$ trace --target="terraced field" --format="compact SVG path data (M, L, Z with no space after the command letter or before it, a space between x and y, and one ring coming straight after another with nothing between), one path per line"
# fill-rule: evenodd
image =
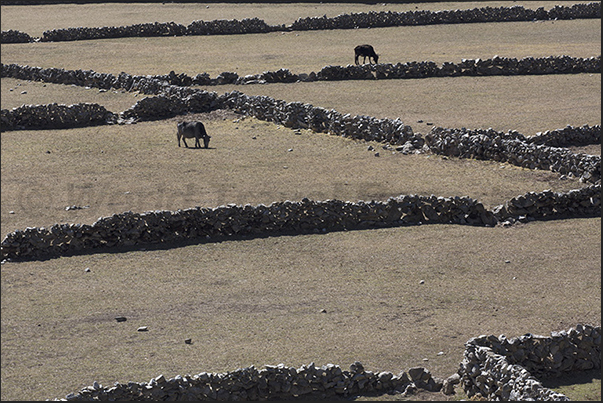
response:
M544 335L582 323L601 325L601 219L597 217L531 222L488 228L454 225L431 225L286 236L232 239L115 250L35 261L2 263L2 400L57 399L98 381L102 385L203 372L224 372L252 365L350 364L360 360L368 370L397 372L421 365L443 379L454 373L463 357L464 341L481 334L516 336L528 333ZM91 224L98 218L122 212L253 204L302 199L383 200L403 194L473 197L490 209L517 195L547 189L560 192L587 186L576 178L562 178L556 173L489 161L443 157L427 152L409 155L382 149L384 145L289 128L222 110L192 116L203 121L213 139L208 150L177 148L176 124L183 116L128 125L110 125L68 129L2 131L1 233L62 223ZM574 56L589 57L601 55L600 18L563 21L506 22L255 34L103 39L87 41L1 44L2 63L131 74L208 73L213 77L228 70L241 76L286 68L296 73L318 72L323 66L353 64L353 46L371 42L385 63L416 61L458 62L463 58ZM220 93L232 91L308 103L344 113L399 119L424 136L434 126L516 130L527 136L565 126L601 125L601 74L468 77L207 86L197 87ZM271 24L289 24L301 17L372 11L438 10L478 7L480 2L470 3L237 5L224 3L144 5L102 4L86 5L2 6L2 32L12 28L39 37L45 30L78 26L118 26L136 23L259 17ZM0 86L2 110L29 104L94 102L118 114L146 95L130 92L78 87L2 77ZM600 400L600 376L586 392L570 398ZM571 149L600 156L600 143ZM526 8L551 7L560 2L540 2L525 2ZM452 399L443 395L420 394L421 399ZM116 323L115 316L127 316L127 322ZM493 6L525 3L487 2ZM87 206L77 210L65 210L70 205Z

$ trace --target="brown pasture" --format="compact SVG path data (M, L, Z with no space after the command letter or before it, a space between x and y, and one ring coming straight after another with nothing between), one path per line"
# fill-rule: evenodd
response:
M163 373L167 377L280 363L297 367L311 362L346 366L359 359L368 370L397 372L421 365L443 379L458 370L466 340L481 334L516 336L529 332L544 335L582 323L601 325L601 219L593 218L527 223L505 228L434 225L308 235L241 239L95 253L31 262L4 262L1 267L2 400L38 400L61 398L97 381L106 386L115 382L146 381ZM491 208L521 193L546 190L564 191L585 185L574 179L561 180L557 174L486 161L394 153L382 149L380 144L291 129L222 110L188 117L203 120L212 139L209 150L177 148L176 122L184 117L119 126L1 132L1 234L31 226L48 226L58 222L89 223L113 213L240 204L302 199L382 200L402 194L473 197ZM113 73L156 74L236 71L242 75L288 67L294 73L317 71L325 65L352 63L354 44L372 41L385 62L433 60L458 62L462 58L567 55L586 58L600 55L600 19L314 32L218 37L138 38L60 43L2 45L2 62ZM571 75L435 79L208 87L220 93L235 90L336 109L340 112L401 119L422 134L433 125L520 131L527 135L568 125L600 124L600 75ZM2 109L26 104L97 102L115 113L127 109L144 95L2 78L1 87ZM66 6L2 7L2 28L34 33L63 26ZM313 5L312 11L300 5L280 6L271 11L248 4L240 8L221 4L223 18L256 17L284 24L298 17L356 11L359 5ZM188 15L171 4L160 20L156 5L147 10L129 4L128 13L104 13L101 26L172 20L186 24ZM79 6L78 22L88 26L99 6ZM579 399L600 399L600 378L592 387L571 397ZM316 58L309 57L302 45L319 43ZM441 9L462 8L456 3L436 3ZM579 150L600 155L600 145ZM65 211L71 205L88 206L82 210ZM116 323L114 316L127 316L127 322ZM138 326L148 326L149 333L136 332ZM437 393L420 399L445 399Z

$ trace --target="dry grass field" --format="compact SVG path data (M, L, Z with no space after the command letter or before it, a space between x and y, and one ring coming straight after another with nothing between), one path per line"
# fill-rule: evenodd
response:
M122 71L137 75L177 73L185 73L191 76L206 72L215 77L224 71L236 72L241 76L286 68L295 74L316 72L328 65L345 65L354 63L354 47L360 43L372 43L382 63L401 63L413 61L431 61L440 64L446 61L458 63L463 59L491 58L495 55L518 58L569 55L573 57L585 57L598 56L601 52L601 21L594 19L587 20L464 24L449 24L426 26L347 30L277 32L263 34L192 36L145 38L122 38L90 41L1 44L3 62L48 68L55 67L74 70L82 69L117 75Z
M281 363L290 366L333 363L346 367L358 359L370 370L399 372L419 365L427 368L442 379L457 371L467 339L482 334L518 336L528 332L544 335L582 323L601 324L601 219L596 218L547 221L492 228L434 225L308 235L237 239L110 251L31 262L4 262L1 267L1 400L39 400L59 398L97 381L106 386L115 382L146 381L163 373L166 377ZM546 190L565 191L585 185L574 179L560 180L557 174L487 161L385 152L378 143L360 142L305 130L297 131L223 110L192 116L203 121L212 137L209 149L177 148L175 127L183 117L119 126L1 132L1 233L60 222L92 223L99 217L124 212L269 202L302 199L382 200L402 194L473 197L491 208L521 193ZM326 65L345 65L353 61L353 45L372 42L385 62L433 60L439 62L498 55L510 57L568 55L581 58L601 55L600 19L567 21L508 23L253 35L164 38L130 38L92 41L1 45L2 62L113 73L148 74L237 72L241 75L288 67L294 73L317 71ZM340 112L401 119L416 132L427 133L431 123L439 126L517 130L527 135L568 125L601 124L601 75L568 75L431 79L206 87L219 93L234 90L331 108ZM433 3L401 5L290 4L271 7L250 4L166 5L145 5L2 6L2 30L17 29L35 36L48 29L75 26L127 25L144 22L259 17L270 23L289 23L299 17L376 10L475 8L477 3ZM117 113L130 107L143 95L1 78L2 109L28 104L96 102ZM600 400L600 373L549 384L576 400ZM524 4L533 8L556 4L544 2L487 2L491 5ZM419 395L420 400L445 400L444 394ZM600 156L600 144L579 149ZM66 212L70 204L88 207ZM129 320L118 324L113 317L122 315ZM149 333L136 332L138 326L148 326ZM65 18L76 7L77 18ZM397 395L379 399L402 400ZM377 158L368 145L381 152Z
M383 150L377 142L361 142L302 130L298 136L291 130L252 118L240 119L235 114L215 113L198 115L212 135L209 150L178 148L175 131L176 119L141 123L131 126L111 126L64 130L6 132L2 134L2 234L30 226L50 226L56 222L93 223L98 217L129 210L142 211L228 204L269 204L274 201L303 199L383 200L401 194L432 194L449 197L466 195L479 200L490 209L519 194L544 190L565 191L583 186L575 179L559 180L558 175L548 171L535 171L490 161L449 159L434 155L404 155ZM65 211L65 206L90 206L86 209ZM379 158L368 150L369 144L381 152Z
M187 25L196 20L208 21L226 19L259 18L271 25L292 23L299 18L322 16L334 17L338 15L374 11L388 11L401 12L417 10L449 10L478 8L487 5L492 7L520 5L530 9L541 7L549 9L557 5L571 6L576 1L515 0L490 2L476 1L436 2L399 4L387 3L364 4L360 3L295 3L289 4L267 3L240 3L235 6L231 3L188 3L169 2L155 3L151 2L134 8L131 4L108 3L90 4L66 4L30 6L2 6L2 17L1 27L3 31L12 29L27 33L38 38L47 30L80 27L122 26L154 22L172 22Z

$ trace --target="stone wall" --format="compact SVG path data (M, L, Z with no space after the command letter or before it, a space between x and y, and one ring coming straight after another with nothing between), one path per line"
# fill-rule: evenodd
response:
M386 201L361 201L355 202L336 200L314 201L305 198L300 201L274 202L268 206L261 204L256 206L231 204L214 208L203 208L199 207L175 211L151 211L143 213L126 212L101 218L91 225L83 224L55 224L49 228L30 227L7 234L0 246L1 259L27 260L65 255L102 248L180 242L200 241L225 237L278 235L285 234L320 233L335 231L429 224L454 224L484 226L494 226L501 220L528 220L581 217L597 217L601 215L600 198L601 188L599 184L564 193L550 192L536 193L532 192L512 199L493 211L487 211L481 203L468 197L455 197L449 198L433 196L405 195L390 198Z
M489 400L570 400L565 397L546 388L534 377L557 376L567 373L601 368L601 326L579 325L566 331L552 332L550 337L527 334L519 337L508 339L504 336L484 335L469 340L465 345L464 357L458 372L461 377L461 385L469 397L476 395L484 397Z
M601 73L601 57L577 58L564 55L538 58L528 57L520 59L495 56L490 59L464 59L459 63L445 62L439 66L434 62L430 61L389 64L385 63L377 64L337 66L325 66L316 75L316 79L325 81L346 80L402 79L408 79L436 77L471 76L521 75Z
M420 149L425 142L421 136L412 132L412 128L397 120L345 115L335 111L296 102L289 103L264 96L248 96L236 91L219 96L215 93L182 86L194 83L195 79L172 72L164 76L133 76L122 72L118 76L81 70L44 69L35 67L1 64L1 76L22 79L85 86L103 89L116 88L160 96L144 99L120 114L120 119L126 121L146 120L166 118L188 113L205 112L222 108L231 108L241 113L294 128L308 128L318 132L327 132L348 137L387 142L391 144L400 145L410 142L409 147ZM587 126L577 128L569 127L529 138L515 132L507 134L479 131L475 134L485 134L495 139L514 140L531 144L565 145L570 144L580 145L600 143L600 125L591 128ZM20 126L26 128L28 119L35 121L30 112L32 106L10 111L2 110L2 130L11 130ZM438 141L444 129L438 128L439 132L432 131L428 137L431 141L432 151L454 156L458 151L450 148L447 141ZM545 162L534 162L524 156L516 158L519 163L529 166L533 165L549 169ZM573 168L566 168L567 173L579 173ZM221 76L228 80L228 74L222 72ZM447 137L460 135L448 132ZM506 156L507 160L513 162L513 158ZM108 116L107 121L112 122L113 118ZM593 177L595 182L600 174ZM472 142L475 136L471 132Z
M1 114L2 131L26 128L64 128L168 117L191 112L204 112L225 107L292 128L304 128L356 138L422 147L425 140L430 150L439 154L510 162L517 165L575 175L596 184L566 193L546 192L520 195L489 212L478 202L469 198L403 195L384 202L302 201L275 202L268 206L226 206L136 214L128 212L100 219L92 225L56 224L49 228L30 228L8 234L1 244L1 259L27 259L61 255L94 248L127 246L228 236L315 232L434 223L449 223L492 226L504 220L549 219L559 217L600 217L600 157L576 154L553 147L600 143L600 126L561 129L527 138L517 132L499 133L491 131L435 128L423 139L398 120L346 115L296 102L288 103L267 97L252 97L235 91L219 96L214 92L187 90L175 86L356 79L384 79L466 75L600 73L600 57L584 59L563 56L546 58L463 60L461 64L424 62L355 66L327 66L317 73L294 75L286 69L243 77L226 71L214 79L205 74L190 77L172 72L165 76L131 76L122 72L118 77L87 71L70 71L2 65L2 76L88 86L104 89L118 88L161 96L142 100L119 116L96 104L22 106ZM425 368L413 368L399 374L366 371L358 361L346 371L331 363L318 368L313 364L296 369L282 364L258 370L254 366L226 373L203 373L167 379L162 375L142 383L131 382L104 388L96 382L63 400L260 400L299 397L317 398L346 397L377 393L412 393L420 388L435 392L454 381L435 378ZM557 375L566 372L600 368L600 327L578 325L568 331L554 332L548 337L527 334L515 339L485 335L469 340L459 371L461 384L468 396L480 395L490 400L570 400L546 388L532 375ZM18 31L2 31L1 43L74 40L140 36L237 34L292 30L343 29L428 24L586 18L600 18L600 2L533 10L521 6L448 11L375 12L327 17L300 18L289 26L269 26L260 19L195 21L187 27L176 23L151 23L122 27L80 28L46 31L40 40Z
M503 204L495 207L492 211L499 222L504 223L512 223L516 221L544 220L570 218L585 217L601 217L601 189L600 184L593 185L579 189L571 190L567 192L554 192L547 190L540 192L529 192L525 194L514 197Z
M431 151L438 154L463 158L471 158L504 162L531 169L550 170L562 174L580 177L583 182L598 183L601 178L600 156L581 154L576 154L565 148L551 147L540 144L549 142L556 143L568 143L570 138L578 137L583 141L600 141L600 124L592 129L587 126L582 126L583 130L571 127L564 130L555 131L554 135L545 136L541 135L528 142L523 135L515 132L503 133L488 129L484 130L452 129L434 127L425 137L425 143ZM568 135L568 140L562 139L563 134ZM576 132L585 133L577 136Z
M532 169L544 169L579 178L595 185L561 194L549 191L518 196L489 212L474 200L463 198L446 199L433 196L401 196L385 202L371 202L368 213L364 202L358 204L338 201L312 202L315 206L308 210L304 207L309 201L287 202L283 208L277 203L268 207L232 206L181 212L160 212L137 215L126 213L103 219L92 225L55 225L50 230L33 228L8 234L2 244L2 258L37 258L44 255L58 255L93 248L188 240L202 237L225 236L248 234L275 234L285 232L326 231L426 223L452 223L482 225L546 219L600 216L600 156L575 154L568 150L534 143L567 143L578 137L581 142L600 142L600 126L568 127L530 139L516 132L500 133L491 129L477 130L433 128L424 138L398 120L345 115L338 112L296 102L289 103L264 96L249 96L236 91L219 96L215 93L167 84L164 80L148 78L135 79L122 72L117 82L141 91L156 92L163 95L144 98L118 116L97 105L83 104L67 107L54 104L43 106L25 106L2 112L2 127L60 127L157 119L227 107L242 114L277 123L293 128L307 128L336 135L400 145L402 152L419 151L425 146L434 153L464 158L473 158L503 161ZM67 76L72 81L88 83L109 78L105 75L77 71L70 74L58 69L34 69L3 65L3 71L22 72L38 79Z
M523 139L532 144L538 144L555 147L582 146L601 143L601 128L599 124L592 127L585 125L579 128L575 128L569 125L564 128L550 131L540 132L533 136Z
M431 61L397 63L393 64L389 63L337 66L326 66L317 72L295 74L286 69L281 69L274 72L269 71L258 74L240 77L235 73L230 73L228 81L221 77L214 79L207 77L202 85L233 84L259 84L280 82L285 83L300 81L309 82L313 81L366 80L393 79L410 79L436 77L475 76L566 74L575 74L584 73L601 74L601 57L579 58L563 55L537 58L527 57L520 59L495 56L490 59L463 59L461 63L445 62L439 65ZM198 76L194 78L188 78L188 82L194 83L200 80ZM177 82L170 82L176 85L182 85Z
M96 382L76 393L68 394L64 400L73 401L107 400L112 401L157 400L177 401L186 400L196 401L203 400L233 401L286 400L297 398L313 400L335 398L341 399L370 394L399 393L411 395L420 388L432 391L440 391L443 380L433 377L429 371L420 367L396 374L389 372L374 372L366 370L360 362L354 362L347 371L337 365L329 364L318 367L313 363L296 368L279 365L267 365L262 369L257 369L253 366L225 373L210 373L204 372L194 375L176 376L170 379L160 375L147 382L131 382L124 384L117 382L112 387L103 387Z
M280 31L339 29L369 28L399 26L486 22L521 21L590 18L600 18L600 3L593 3L577 4L570 6L556 6L547 11L542 6L536 10L527 9L522 6L502 7L485 7L466 10L453 10L433 11L427 10L400 12L385 11L344 14L331 18L325 16L301 18L289 25L269 25L257 18L247 18L240 21L232 20L194 21L187 26L171 22L162 23L158 22L115 27L82 27L50 30L43 32L42 38L33 38L28 35L17 35L10 31L2 31L1 43L44 41L67 41L127 37L177 36L188 35L219 35L261 33Z
M318 81L400 79L409 79L437 77L472 76L517 75L570 74L588 73L601 74L601 56L586 58L577 58L564 55L537 58L527 57L520 59L495 56L490 59L464 59L459 63L445 62L439 65L431 61L398 63L394 64L375 64L336 66L325 66L318 72L294 74L287 69L281 69L241 77L235 72L223 72L213 79L206 72L191 77L183 73L177 74L173 71L165 75L157 75L133 76L123 72L116 76L105 73L99 73L89 70L65 70L54 68L47 69L13 64L2 65L2 76L27 80L34 80L60 84L70 84L105 89L115 88L130 91L136 90L149 94L158 94L167 86L172 85L176 86L238 84L290 83L301 81L307 82Z
M2 75L17 78L30 77L29 79L40 80L90 86L94 85L104 89L109 85L122 85L145 93L162 94L155 97L144 98L129 109L120 113L121 121L134 121L163 119L189 113L207 112L212 110L228 108L243 114L283 125L290 128L307 128L319 132L326 132L352 138L380 141L398 145L408 143L416 148L422 147L424 142L420 135L414 134L411 127L406 125L398 119L379 119L367 116L353 116L335 111L296 102L289 103L266 96L249 96L237 91L233 91L219 96L213 92L172 85L161 79L140 76L134 77L122 73L117 77L90 72L74 71L70 73L57 69L40 69L8 65L2 65ZM34 117L33 112L40 110L45 120L49 112L42 107L25 106L11 110L2 110L2 130L11 130L21 127L39 127L40 118ZM113 122L113 117L106 116L107 122ZM26 124L31 120L31 126Z
M355 362L346 371L337 365L329 364L318 367L313 363L296 368L279 365L268 365L258 370L253 366L224 373L211 373L203 372L196 375L178 375L168 380L161 374L147 382L116 383L110 387L104 387L95 381L92 385L58 400L77 401L103 400L107 401L161 400L175 401L188 400L286 400L294 398L316 399L351 398L355 396L388 394L402 394L408 397L420 389L448 394L454 393L454 385L459 383L470 398L474 396L496 401L520 400L555 401L568 401L568 397L544 387L534 376L557 376L565 373L601 368L601 327L579 324L568 331L552 332L550 337L527 334L519 337L508 339L503 335L499 337L484 335L470 339L465 345L464 357L457 373L444 380L433 376L426 368L418 367L396 374L384 371L376 372L366 370L360 362Z
M485 129L470 130L435 127L424 137L398 119L381 119L360 115L354 116L298 102L288 102L265 96L249 96L237 91L218 95L213 92L173 86L163 86L166 95L144 98L127 110L117 114L107 111L101 106L93 104L24 106L10 110L2 110L1 115L2 130L46 128L61 128L163 119L191 113L197 113L226 108L248 116L284 125L289 128L303 128L349 138L386 143L404 153L421 152L424 146L434 153L448 156L505 162L526 168L548 170L569 176L578 177L585 183L599 183L601 178L600 156L581 154L576 154L565 148L545 146L541 143L570 144L575 138L582 144L596 144L600 142L600 125L576 127L570 126L530 138L513 131L506 133Z
M10 110L2 109L0 115L0 123L2 131L23 129L58 129L93 126L98 125L113 124L117 122L118 115L106 110L102 105L87 103L82 103L71 105L65 105L54 103L45 105L25 105Z
M264 33L284 29L284 26L270 26L258 18L246 18L240 21L236 19L230 20L194 21L187 26L173 22L161 23L157 22L153 23L138 24L129 26L88 28L82 27L77 28L57 29L45 31L40 41L44 42L59 41L66 41L129 37L179 36L188 35L218 35Z
M208 111L220 108L229 108L243 114L278 123L291 128L302 127L348 137L404 145L417 150L425 144L432 152L445 155L504 161L530 168L547 169L581 178L596 185L564 193L547 191L540 193L532 192L512 199L490 212L475 200L464 198L449 199L433 196L401 196L384 202L354 203L338 201L312 202L306 199L300 202L273 203L269 206L224 206L213 209L192 209L175 212L124 213L101 219L92 225L57 224L50 228L32 228L8 234L2 243L2 258L32 259L47 255L57 255L95 248L178 241L219 236L314 232L428 223L448 223L484 225L526 220L600 216L600 157L573 153L566 149L534 144L517 132L500 133L492 130L477 130L433 128L424 139L398 120L380 119L364 116L351 116L296 102L289 103L264 96L249 96L236 91L219 96L215 93L170 85L158 80L146 80L153 85L160 86L166 95L144 98L118 116L95 104L28 106L2 111L2 127L71 127L79 125L113 123L117 121L158 119L186 113ZM562 136L576 137L588 141L600 139L600 128L580 127L557 130L552 138L542 133L533 142L568 142Z
M386 142L393 145L402 145L407 143L415 149L422 147L424 142L421 136L413 132L411 128L398 119L380 119L368 116L344 114L335 111L298 102L288 102L265 96L249 96L238 91L233 91L219 96L215 93L203 91L182 91L174 87L166 88L165 95L145 98L139 101L131 108L119 114L123 120L138 121L161 119L189 113L205 112L215 109L231 109L238 113L279 124L289 128L302 128L334 135L370 141Z
M402 12L396 12L388 11L346 14L331 18L325 17L315 17L299 18L289 27L294 30L350 29L401 26L486 22L523 21L558 19L593 18L600 18L600 3L589 3L587 4L575 4L570 7L564 6L556 6L546 12L542 6L536 10L526 9L522 6L502 7L486 7L463 10L446 10L438 11L422 10Z
M448 198L429 196L404 195L384 201L354 202L336 200L314 201L305 198L300 201L275 202L269 205L230 205L213 208L193 208L175 211L151 211L143 213L126 212L102 218L91 225L69 224L56 224L49 228L30 228L9 233L1 244L2 258L28 259L59 255L98 248L152 244L229 236L249 235L254 236L307 233L386 227L427 223L450 223L474 225L496 225L496 220L492 212L488 212L481 203L467 197Z
M4 44L5 43L24 43L33 42L34 38L32 38L29 34L15 30L10 30L6 31L2 31L0 35L0 43Z
M252 116L262 120L275 122L289 128L299 128L310 129L316 132L323 132L345 137L370 141L386 142L390 144L399 145L409 143L418 148L423 147L424 141L420 135L414 133L411 127L406 125L398 119L382 119L361 115L354 116L298 102L287 102L264 96L249 96L236 91L224 95L220 105L227 108L248 116Z

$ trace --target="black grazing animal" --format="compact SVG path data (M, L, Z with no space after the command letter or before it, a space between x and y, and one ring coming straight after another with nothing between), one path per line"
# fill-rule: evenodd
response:
M355 64L358 65L359 63L359 57L362 56L364 57L363 64L365 63L367 56L369 59L369 63L371 63L371 57L376 65L377 65L379 56L375 53L374 49L371 45L365 44L361 45L355 47L354 52L355 50Z
M177 124L177 131L178 145L180 148L180 139L182 138L186 148L188 148L185 138L195 138L195 148L200 148L200 143L199 139L203 138L205 148L208 148L210 137L207 133L204 126L201 122L197 121L191 122L181 122Z

